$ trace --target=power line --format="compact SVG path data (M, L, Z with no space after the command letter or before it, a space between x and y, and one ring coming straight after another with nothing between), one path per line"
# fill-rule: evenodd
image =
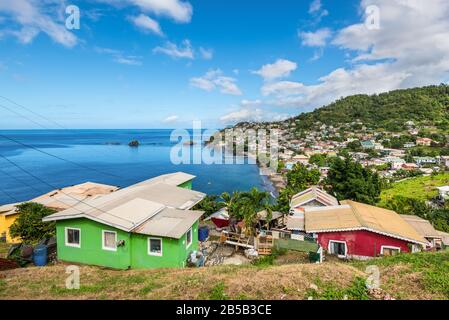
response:
M10 99L4 96L0 95L0 99L1 98L23 109L41 118L42 119L52 123L59 127L63 129L67 129L62 125L55 121L39 114L28 108Z
M5 171L1 169L0 168L0 172L5 175L18 182L37 192L41 193L43 191L39 190L33 186L26 183L20 179L17 178Z
M0 103L0 107L1 107L23 118L24 118L33 123L44 129L48 129L46 127L35 121L31 119L8 107L1 104Z
M0 189L0 193L1 192L6 195L6 196L10 198L15 202L20 202L18 199L11 195L7 192L2 189Z
M26 144L2 134L0 134L0 138L1 137L8 140L25 147L30 148L34 150L44 154L69 163L76 166L80 167L84 169L91 170L101 174L110 176L115 178L129 180L129 179L110 173L104 172L100 170L87 166L84 165L58 156L45 151L35 147L31 145Z
M53 189L57 189L58 190L63 194L71 198L92 208L100 211L101 212L115 217L129 222L134 225L136 224L132 221L119 216L114 215L110 213L87 203L82 200L78 199L74 197L69 194L62 191L57 187L49 183L33 174L27 170L18 165L11 160L4 156L0 154L0 157L4 159L11 164L40 182L43 183ZM64 202L59 201L63 204Z

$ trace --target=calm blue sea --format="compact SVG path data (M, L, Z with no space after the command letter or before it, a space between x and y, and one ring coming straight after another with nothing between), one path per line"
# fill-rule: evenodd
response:
M158 175L178 171L182 171L198 176L194 181L194 189L209 194L219 194L225 191L248 190L253 187L271 191L271 184L259 174L258 166L249 164L239 165L208 165L204 164L194 165L175 165L170 162L170 151L175 143L170 141L171 130L153 130L0 130L0 154L30 173L26 173L0 156L0 204L27 200L52 190L52 186L59 188L88 181L109 184L124 187ZM59 159L6 139L1 136L6 136L27 145L32 146L52 155L75 162L72 163ZM142 144L137 148L132 148L127 145L132 140L137 140Z

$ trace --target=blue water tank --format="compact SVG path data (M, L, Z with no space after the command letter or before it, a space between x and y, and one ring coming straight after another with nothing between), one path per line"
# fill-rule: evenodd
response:
M201 226L203 227L199 227L198 232L198 239L201 243L202 242L206 241L209 235L209 230L208 226Z
M47 246L45 245L38 245L34 248L33 259L34 265L39 266L45 266L47 263Z

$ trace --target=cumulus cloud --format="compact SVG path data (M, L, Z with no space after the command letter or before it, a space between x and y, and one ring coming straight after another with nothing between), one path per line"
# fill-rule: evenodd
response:
M329 14L329 12L323 8L321 1L322 0L313 0L310 5L308 13L315 17L316 23L318 23L321 19Z
M141 15L130 17L129 16L129 20L136 26L141 30L144 32L151 32L158 35L163 36L163 33L159 24L157 21L143 14L139 14Z
M173 58L179 58L194 59L194 51L192 46L189 40L184 40L180 46L174 43L170 42L171 41L166 42L164 46L159 46L153 49L154 54L155 53L160 53L165 54Z
M224 76L222 71L219 69L214 70L209 70L206 74L201 77L195 77L190 79L190 85L201 89L207 91L211 91L217 89L222 93L232 95L242 95L242 92L236 84L237 80L232 77Z
M263 95L273 97L279 105L314 108L331 102L341 97L359 93L372 94L391 90L439 83L447 79L449 67L449 2L442 0L432 0L424 2L419 0L362 0L360 11L365 14L367 6L376 5L380 10L380 30L375 30L365 27L366 14L362 15L360 23L354 24L338 31L332 43L352 56L352 66L345 68L339 68L320 78L317 84L307 85L299 82L287 81L265 84L261 91Z
M61 14L62 7L60 1L15 0L13 1L7 0L0 0L0 13L4 14L20 27L10 27L6 26L0 33L4 36L9 35L16 37L21 42L25 44L31 43L36 36L40 33L45 33L54 41L66 47L74 47L78 42L77 37L65 27L65 20Z
M302 45L312 47L323 47L326 45L327 41L332 35L332 31L328 28L323 28L313 32L304 32L298 31L298 35L299 37L302 41Z
M169 17L173 19L177 22L184 23L190 22L193 13L193 9L190 3L178 0L128 0L128 2L137 6L142 10L146 12L150 12L161 16L165 16Z
M253 73L261 76L265 81L269 81L289 76L291 72L297 69L297 64L291 61L283 59L279 59L272 64L268 64L264 65L258 70L253 72Z
M220 121L227 124L233 124L238 122L247 121L261 122L266 121L280 121L285 119L289 117L289 115L285 114L268 111L261 108L242 108L231 112L220 117Z
M213 57L213 49L208 49L201 47L199 49L201 55L203 59L208 60L212 59Z
M243 99L240 103L241 106L246 107L251 107L258 106L262 104L262 101L260 99L252 100Z

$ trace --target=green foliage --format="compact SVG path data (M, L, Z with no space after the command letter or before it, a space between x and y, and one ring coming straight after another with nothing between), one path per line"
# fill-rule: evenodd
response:
M252 229L258 223L257 213L265 209L268 213L267 220L271 220L272 208L270 201L271 199L268 192L261 192L256 187L247 192L235 192L231 195L225 192L221 196L223 202L227 208L230 216L238 220L243 220L250 231L254 231Z
M313 154L309 159L309 163L317 165L319 167L323 167L328 166L328 163L327 154Z
M273 247L271 255L261 256L257 259L253 261L252 260L252 265L259 267L266 267L274 265L276 258L280 256L284 255L287 253L287 249Z
M334 194L340 200L344 200L346 199L374 205L379 199L381 188L381 181L377 173L372 172L370 169L364 168L361 164L354 162L347 154L344 159L338 158L333 159L326 181L327 189Z
M55 235L55 222L43 222L42 219L47 216L56 212L55 210L46 207L39 203L27 202L29 203L24 203L17 206L18 213L18 217L10 228L10 234L13 238L17 237L22 239L25 243L34 243L39 241L44 238L50 237Z
M436 293L441 293L447 298L449 298L449 250L437 252L425 252L410 254L403 254L375 259L368 261L356 261L351 263L363 270L365 270L366 266L371 265L385 266L385 267L402 264L408 267L410 273L423 273L423 284L426 290Z
M309 169L300 163L296 163L293 167L287 174L287 180L288 188L292 189L295 193L302 191L306 189L312 185L318 184L320 177L320 172L316 169Z
M400 195L397 195L387 201L385 205L386 208L393 210L401 214L411 215L415 215L427 220L431 222L435 228L435 229L446 232L449 232L449 209L435 209L427 205L425 201L417 199L405 197Z
M390 131L397 132L404 130L404 123L410 119L416 123L432 124L442 128L447 128L449 119L449 86L444 84L437 86L432 86L402 90L397 90L377 95L355 95L340 99L329 105L318 109L312 112L302 114L295 118L299 129L309 129L315 126L317 122L335 126L339 124L344 124L352 121L359 120L366 126L370 128L383 128Z
M218 201L219 197L215 195L207 195L202 201L193 207L193 210L198 210L203 211L205 212L204 217L205 218L216 212L225 206L225 205L222 201Z
M350 286L346 288L342 288L338 286L331 282L322 283L321 281L317 281L318 290L311 289L307 289L305 298L307 299L311 298L314 300L369 300L368 290L365 283L365 279L361 277L356 277L352 282Z
M227 300L228 298L227 294L225 292L225 286L223 281L219 281L209 292L209 297L207 297L211 300Z

